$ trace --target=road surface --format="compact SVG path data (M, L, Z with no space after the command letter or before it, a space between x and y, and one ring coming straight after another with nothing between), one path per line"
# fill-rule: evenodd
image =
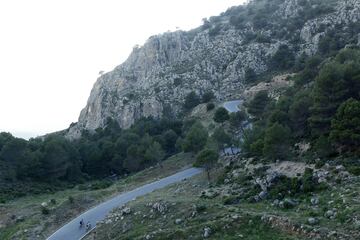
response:
M231 113L232 112L238 112L240 110L238 106L242 104L243 101L241 100L235 100L233 101L229 101L224 103L223 105L226 110Z
M186 170L179 172L173 175L135 189L131 191L121 194L91 209L77 217L62 227L49 237L46 239L51 240L78 240L83 238L87 233L84 227L79 229L79 223L81 219L84 219L85 224L89 221L94 229L97 222L104 219L112 209L123 205L139 196L141 196L166 186L173 183L178 182L186 178L189 178L202 172L202 169L195 168L191 168Z

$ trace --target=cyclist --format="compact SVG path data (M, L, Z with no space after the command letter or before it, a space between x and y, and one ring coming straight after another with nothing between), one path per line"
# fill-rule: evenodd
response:
M82 218L79 223L81 229L81 226L82 228L84 224L84 220Z

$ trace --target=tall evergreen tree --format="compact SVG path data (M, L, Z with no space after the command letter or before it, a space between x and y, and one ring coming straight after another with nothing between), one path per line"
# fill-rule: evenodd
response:
M331 127L330 138L333 142L339 146L348 150L352 151L356 150L360 152L360 101L354 99L350 99L340 105L338 109L335 117L332 121Z

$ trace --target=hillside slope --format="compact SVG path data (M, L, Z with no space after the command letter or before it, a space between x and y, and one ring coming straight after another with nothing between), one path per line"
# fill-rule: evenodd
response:
M326 54L334 50L339 50L347 44L360 44L359 26L360 14L360 2L356 0L277 0L273 1L261 0L255 0L246 5L231 8L219 16L206 20L202 26L189 32L179 31L166 33L150 37L143 47L135 47L128 59L112 71L104 74L98 79L92 90L86 106L81 112L78 123L72 124L67 134L68 138L76 138L80 136L82 130L93 130L99 127L103 127L109 117L115 119L122 128L128 128L137 119L148 116L160 117L164 115L174 115L181 112L184 99L187 94L194 90L200 95L209 90L213 91L218 100L227 100L236 98L240 96L249 75L260 75L268 72L289 70L306 56L311 56L317 53Z

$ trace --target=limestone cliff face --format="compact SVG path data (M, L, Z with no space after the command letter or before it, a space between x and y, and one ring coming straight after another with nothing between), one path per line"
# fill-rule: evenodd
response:
M208 90L212 90L220 101L239 97L244 87L245 71L251 68L257 75L269 70L270 66L269 61L276 53L280 46L286 45L298 59L302 54L313 55L317 53L322 38L334 31L348 43L359 44L360 38L359 32L360 27L352 27L360 22L360 0L255 0L247 6L234 7L217 17L210 18L203 26L188 32L180 31L168 33L150 37L144 46L135 48L127 60L112 71L102 75L95 84L92 90L86 106L81 112L78 123L71 126L67 135L71 138L77 138L83 129L93 130L104 125L109 117L118 121L121 127L128 128L137 119L144 116L151 116L158 117L175 114L179 112L185 97L190 91L196 91L199 95ZM258 9L263 9L270 11L263 20ZM304 16L310 11L314 11L315 16ZM349 33L353 40L356 33L356 42L350 40Z

